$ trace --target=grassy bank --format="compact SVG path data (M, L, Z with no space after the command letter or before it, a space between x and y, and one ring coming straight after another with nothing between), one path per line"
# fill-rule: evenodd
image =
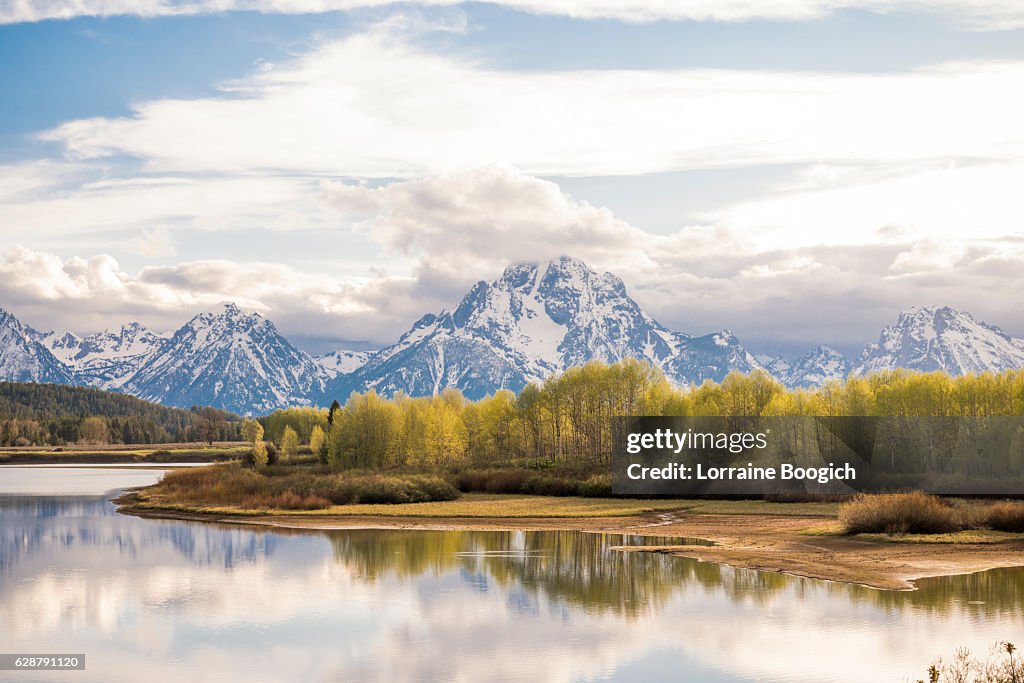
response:
M237 508L243 510L320 510L353 504L406 503L453 500L459 496L459 492L447 479L434 475L411 474L391 475L372 472L350 472L340 474L318 466L275 465L259 471L234 462L223 465L171 472L147 491L154 499L196 508Z
M840 506L837 519L846 534L925 535L948 535L969 530L989 530L999 532L1024 532L1024 502L1006 502L970 501L959 499L946 499L918 492L889 494L861 494Z
M349 518L372 517L438 519L563 519L568 520L619 517L631 517L657 512L683 512L696 501L619 499L597 499L562 497L532 496L513 494L464 494L455 500L414 503L333 505L325 508L308 510L257 508L248 508L235 505L193 505L169 499L157 492L147 489L122 500L128 512L167 511L194 514L233 516L285 515L293 519Z
M235 442L217 442L211 445L196 443L155 444L145 445L79 445L59 447L16 447L0 448L0 464L22 465L39 464L94 464L219 462L241 459L252 449L246 444Z
M627 499L610 496L610 483L586 470L513 468L478 470L334 470L318 463L313 455L305 455L257 469L240 461L167 474L161 482L134 495L130 506L140 510L229 515L357 516L444 518L579 518L613 516L633 516L666 510L691 515L748 515L779 519L790 517L819 520L799 531L803 536L852 536L877 542L912 537L915 543L958 544L990 544L1013 538L1024 526L1024 503L939 498L921 493L862 495L846 500L798 500L794 501L697 499Z
M134 504L187 512L213 512L229 514L293 514L452 517L568 517L630 515L662 510L687 510L709 514L747 514L820 516L835 519L837 502L777 502L750 500L625 499L611 496L607 475L594 475L584 470L557 469L542 471L520 468L477 470L384 471L334 470L318 464L312 456L301 456L256 470L243 461L169 474L158 484L141 491Z

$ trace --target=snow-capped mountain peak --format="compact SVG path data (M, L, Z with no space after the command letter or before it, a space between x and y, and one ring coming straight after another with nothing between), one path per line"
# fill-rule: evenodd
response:
M968 313L943 306L920 306L906 310L899 315L896 324L883 329L877 343L869 345L861 355L854 374L863 375L882 370L901 368L922 371L942 370L954 375L995 371L1024 367L1024 342L1009 336L999 328L976 320Z
M82 337L68 331L37 332L0 308L0 376L2 380L84 384L123 392L175 406L212 405L245 414L265 413L278 408L346 398L352 390L427 395L455 386L474 399L504 388L515 390L591 360L611 362L632 356L658 366L676 386L698 385L706 380L720 381L731 371L749 372L762 367L789 387L811 387L849 376L852 365L837 350L820 345L792 363L780 358L752 356L729 329L700 336L669 330L643 311L616 275L596 272L579 259L561 258L547 263L510 265L496 280L476 282L455 307L422 316L395 344L375 352L340 350L315 359L292 345L267 318L228 302L199 313L172 334L158 334L136 322ZM853 373L860 375L897 368L922 371L941 370L954 375L1024 368L1024 341L949 307L923 306L906 310L864 350Z
M731 369L748 370L758 366L727 330L708 340L668 330L644 312L628 295L621 279L610 273L598 273L578 259L564 257L546 263L509 265L495 281L475 283L454 309L424 316L392 346L377 352L352 374L339 376L332 391L337 394L372 388L387 394L401 391L413 395L431 394L447 386L456 386L473 398L504 388L518 390L526 384L591 360L613 362L628 357L644 359L664 369L670 378L680 384L721 377Z
M172 405L187 406L198 404L219 407L245 414L262 413L290 405L308 404L311 397L323 389L323 369L306 353L296 348L278 332L274 324L257 313L247 314L231 302L197 315L176 331L139 369L124 385L125 390L138 396Z
M74 383L73 373L41 343L35 337L34 331L21 323L15 316L0 307L0 371L4 380L11 381L69 384Z
M788 386L796 388L817 387L833 380L841 381L845 380L850 370L850 363L844 355L835 349L822 345L810 350L784 371L780 379Z

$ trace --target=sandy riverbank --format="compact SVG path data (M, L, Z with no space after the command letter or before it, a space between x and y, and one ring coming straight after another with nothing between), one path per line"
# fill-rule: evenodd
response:
M762 505L764 512L746 502L706 501L657 501L658 509L616 516L615 510L600 512L600 516L551 517L541 505L523 497L509 496L507 503L517 516L459 516L474 508L458 501L431 504L430 516L423 516L422 508L404 506L413 513L403 517L403 506L390 506L388 514L319 514L298 513L234 514L224 511L195 511L158 507L132 493L119 500L121 512L145 517L266 526L300 531L366 528L442 530L570 530L700 538L715 542L716 546L646 546L629 549L635 551L669 553L733 566L864 585L882 589L912 590L915 578L976 572L992 568L1024 565L1024 535L976 531L938 537L881 538L840 535L833 516L824 508L786 508L786 504ZM538 516L530 517L530 504L537 507ZM447 505L452 515L444 514Z

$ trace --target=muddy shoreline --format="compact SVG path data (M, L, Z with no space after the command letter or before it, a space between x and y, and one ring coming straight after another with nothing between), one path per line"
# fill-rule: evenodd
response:
M516 531L521 530L563 530L699 538L714 542L715 546L648 546L625 548L629 551L663 553L761 571L778 572L809 578L856 584L884 590L913 590L915 580L930 577L972 573L1001 567L1024 566L1024 537L988 542L924 543L894 540L883 541L820 532L831 521L821 516L693 513L686 510L653 512L637 516L586 518L416 517L264 514L260 515L189 512L138 504L140 499L131 491L115 501L121 513L148 518L267 527L298 532L355 529Z

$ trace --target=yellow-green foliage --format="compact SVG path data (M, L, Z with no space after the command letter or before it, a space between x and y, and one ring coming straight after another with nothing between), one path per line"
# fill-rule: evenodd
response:
M298 454L299 440L297 433L290 425L285 425L280 444L281 449L286 457L293 457Z
M81 424L80 431L80 442L87 444L106 444L110 442L110 437L107 420L103 417L99 416L92 416L84 419Z
M284 430L289 427L295 431L300 443L309 443L314 428L318 426L323 430L327 430L327 410L321 408L303 407L294 407L276 411L265 417L261 418L267 439L283 445Z
M612 449L612 417L625 415L732 416L820 415L825 416L885 415L904 416L957 416L1024 415L1024 370L953 378L943 373L883 372L867 377L829 383L817 390L788 390L763 371L729 374L721 384L710 382L684 390L675 389L657 368L633 358L609 365L594 361L524 388L518 396L505 390L475 402L466 401L457 390L449 389L434 397L385 399L372 392L352 395L337 413L328 435L329 461L339 468L480 463L518 461L528 465L544 461L608 463ZM264 420L269 425L287 415L320 415L326 428L326 412L309 409L282 410ZM1018 437L1018 450L1024 451L1024 432Z
M257 420L247 419L243 421L241 428L241 432L243 440L252 443L263 440L264 430L262 426Z
M265 441L258 439L253 443L253 463L257 469L261 469L267 466L269 459L268 450Z
M318 454L324 445L326 438L325 430L319 425L315 425L310 435L309 444L310 448L314 454Z

